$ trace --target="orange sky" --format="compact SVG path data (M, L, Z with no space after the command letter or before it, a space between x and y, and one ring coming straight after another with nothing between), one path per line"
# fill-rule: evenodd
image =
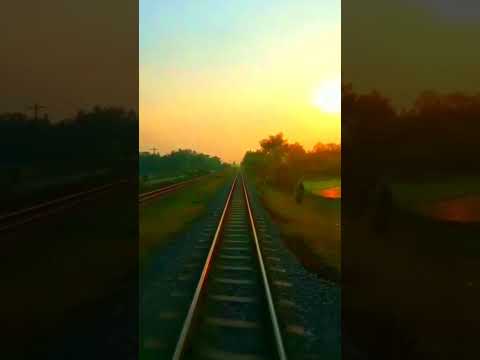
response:
M315 105L315 94L322 85L340 79L340 19L339 2L334 1L328 6L306 1L285 1L280 7L273 1L258 20L252 19L252 14L258 16L258 7L248 1L239 5L229 5L219 1L208 1L208 3L224 7L206 15L188 5L174 6L156 15L154 5L149 6L148 1L141 3L140 52L140 149L148 150L155 146L161 154L179 148L189 148L220 157L227 161L240 161L246 150L258 148L259 139L282 131L290 142L301 142L308 149L318 142L340 142L340 113L327 113ZM169 19L159 27L158 22L163 16ZM174 16L180 16L185 21L179 25ZM224 16L217 15L221 9ZM208 6L199 10L207 11Z
M421 92L428 90L444 93L460 91L472 94L477 93L479 88L479 74L480 52L477 44L480 38L480 0L459 0L455 1L443 0L372 0L352 1L342 7L342 74L344 82L352 83L355 91L365 93L375 89L387 96L398 109L410 107Z

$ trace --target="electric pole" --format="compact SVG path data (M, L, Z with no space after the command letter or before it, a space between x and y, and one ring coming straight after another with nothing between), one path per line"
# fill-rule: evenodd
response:
M28 107L29 110L33 110L34 114L34 120L37 121L38 119L39 111L43 109L46 109L46 107L36 103L31 106Z

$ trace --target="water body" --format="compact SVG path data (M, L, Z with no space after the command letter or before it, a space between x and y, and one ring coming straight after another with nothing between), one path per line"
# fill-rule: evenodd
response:
M327 199L340 199L341 197L341 187L340 186L334 187L333 187L320 190L314 193L317 195L318 195Z
M424 214L439 220L465 223L480 222L480 195L472 195L444 200L426 204L420 207L420 211Z

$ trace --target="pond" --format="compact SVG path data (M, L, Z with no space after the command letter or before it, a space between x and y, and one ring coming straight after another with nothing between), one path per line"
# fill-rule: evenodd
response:
M433 202L420 206L420 211L425 215L441 220L466 223L476 222L480 222L480 195L472 195L468 196Z
M306 180L303 182L306 190L307 191L314 195L328 199L341 199L341 182L339 177L330 177L332 178L312 179Z
M315 193L319 195L320 196L329 199L340 199L341 197L341 187L337 186L339 187L333 187L320 190Z

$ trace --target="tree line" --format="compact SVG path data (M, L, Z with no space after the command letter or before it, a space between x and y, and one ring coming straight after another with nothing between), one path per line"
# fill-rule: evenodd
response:
M229 165L223 162L219 157L200 153L193 150L185 149L179 149L163 155L147 152L141 152L139 158L139 175L143 177L148 176L174 177L179 176L190 176L199 175L222 170Z
M442 94L432 91L426 91L420 94L409 109L396 110L388 98L376 91L366 94L357 94L351 84L343 84L342 89L342 171L343 197L346 204L355 204L354 198L361 199L381 178L420 178L480 174L480 149L478 140L480 132L480 94L474 95L459 93Z
M75 116L56 122L51 122L47 118L35 119L22 113L6 113L0 114L0 164L3 182L7 178L14 182L21 181L24 176L43 176L54 175L108 168L131 169L125 165L134 163L138 152L138 117L135 112L115 107L101 107L97 106L92 109L79 111Z
M356 166L366 167L380 171L408 172L417 171L428 172L434 174L447 174L451 172L478 173L480 164L477 160L480 152L478 145L478 135L480 131L480 95L468 95L460 93L442 94L431 91L426 91L420 94L410 109L395 111L389 99L377 92L359 95L354 92L351 85L345 85L342 90L342 137L345 155L355 157Z
M254 151L247 151L242 161L242 165L247 172L254 174L259 177L262 181L286 190L291 190L301 179L311 176L340 176L341 151L340 145L331 143L327 144L317 143L311 151L306 151L302 145L298 143L289 143L282 133L278 133L260 141L260 148Z

